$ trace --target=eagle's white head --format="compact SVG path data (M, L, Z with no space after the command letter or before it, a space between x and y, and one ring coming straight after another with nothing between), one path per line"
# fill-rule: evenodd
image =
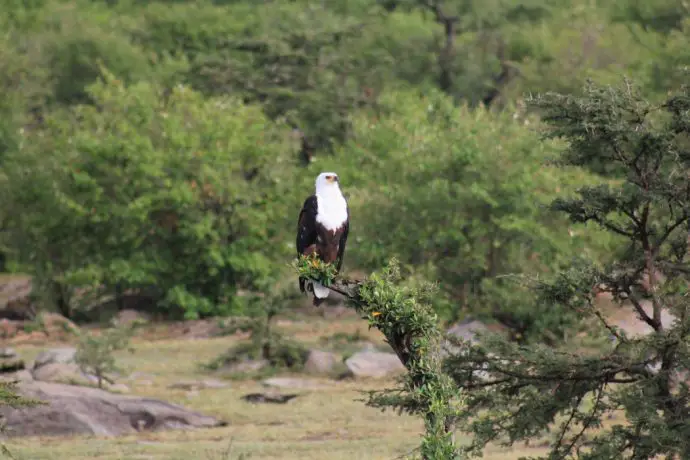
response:
M325 195L340 191L339 184L339 179L337 174L333 172L323 172L317 176L315 183L316 193L318 194Z
M315 183L317 203L318 208L317 213L316 220L323 225L329 230L335 230L340 227L347 221L348 217L347 203L339 187L339 179L337 174L333 172L324 172L318 175Z

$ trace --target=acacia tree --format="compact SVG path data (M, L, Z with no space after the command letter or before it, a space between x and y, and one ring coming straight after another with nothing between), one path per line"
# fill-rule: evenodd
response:
M686 90L656 106L646 102L628 82L620 88L605 88L588 85L582 97L551 94L532 100L533 106L542 111L545 122L552 128L548 136L565 138L570 143L558 162L564 166L580 166L599 172L607 184L583 187L576 196L554 200L552 207L567 214L575 223L593 222L620 238L622 249L613 262L601 267L582 260L550 282L534 283L544 301L562 305L594 324L612 340L597 349L573 351L571 343L559 350L539 345L520 347L498 337L487 338L482 346L463 345L463 352L446 361L446 369L466 398L459 425L474 435L472 443L463 451L478 455L489 442L511 443L536 437L551 429L557 430L547 458L617 458L646 459L659 455L686 458L690 455L690 395L686 380L690 363L690 298L688 294L690 275L689 233L690 227L690 94ZM597 292L608 292L620 309L631 309L649 333L633 337L614 325L596 301ZM602 421L610 414L623 414L624 421L602 429Z
M452 434L453 421L460 401L452 380L442 369L442 361L439 353L442 337L438 324L438 318L431 307L429 300L435 292L435 285L427 283L415 287L405 286L402 282L398 261L394 258L381 270L370 275L367 279L359 281L337 278L335 268L313 257L301 257L294 266L299 276L319 280L323 285L347 297L348 305L381 332L408 372L402 382L401 388L390 394L370 392L368 404L375 407L398 406L401 410L422 416L425 422L425 434L419 450L423 459L451 459L457 449Z
M555 346L540 344L520 345L501 335L485 335L478 345L448 337L456 350L441 363L435 350L441 337L427 306L420 299L428 298L429 291L414 292L401 287L395 271L390 268L362 282L334 280L333 272L305 259L297 268L301 276L315 277L350 298L350 303L384 334L409 372L402 388L371 394L369 405L395 408L424 415L426 432L420 451L423 459L443 459L479 456L489 443L509 445L551 434L552 440L547 458L634 459L690 457L690 388L686 382L690 368L690 94L687 90L655 107L643 99L628 83L620 88L587 87L583 97L550 94L532 101L533 106L542 110L545 122L553 128L549 135L570 141L559 162L562 167L582 166L599 173L603 183L580 188L574 197L556 199L551 207L567 214L575 222L597 224L620 239L620 250L606 266L581 259L550 281L533 281L542 302L568 309L591 330L589 340ZM630 309L649 333L632 336L614 325L595 298L599 292L610 293L619 309ZM471 435L471 442L461 446L453 443L452 433L456 428ZM622 420L602 426L608 415L623 415Z

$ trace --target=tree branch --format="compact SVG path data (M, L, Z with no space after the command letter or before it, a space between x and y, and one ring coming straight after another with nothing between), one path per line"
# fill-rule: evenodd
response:
M600 385L597 391L597 396L589 415L583 423L582 428L578 434L574 436L569 445L565 451L563 458L571 451L575 445L582 437L593 421L595 417L603 396L604 390L606 384L605 382Z
M581 393L577 398L570 415L567 421L563 423L562 427L560 431L559 436L557 440L554 445L557 452L561 450L561 447L565 437L567 431L579 411L579 407L583 400L586 393ZM574 444L574 440L565 451L561 458L565 458L565 456L572 448Z
M690 218L685 212L682 217L679 218L668 227L667 228L664 233L659 239L656 244L653 250L654 255L658 255L660 249L662 245L667 239L674 230L678 228L681 224L687 223Z
M447 16L443 11L441 7L436 1L428 0L423 0L419 3L434 13L436 21L444 27L445 39L445 43L443 48L439 54L439 64L440 68L439 85L442 90L447 93L451 90L453 82L453 78L451 70L451 62L454 46L456 31L456 25L459 20L458 16Z
M627 287L625 291L628 297L628 298L637 312L641 320L645 321L649 325L657 332L661 331L660 330L660 319L658 324L655 318L650 317L645 311L640 302L637 296Z

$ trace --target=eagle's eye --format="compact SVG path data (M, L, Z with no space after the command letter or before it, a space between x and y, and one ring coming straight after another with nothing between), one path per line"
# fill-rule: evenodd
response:
M331 182L335 180L337 178L333 175L327 175L326 177L326 181L327 180Z

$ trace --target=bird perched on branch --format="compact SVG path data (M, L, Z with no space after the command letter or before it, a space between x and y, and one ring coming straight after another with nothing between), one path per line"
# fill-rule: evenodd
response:
M338 175L332 172L323 172L317 176L315 184L315 193L307 198L299 215L296 243L298 256L303 255L308 256L314 254L324 262L334 264L338 272L341 268L349 230L349 216L347 203L340 189ZM300 277L299 281L300 291L304 293L308 290L314 294L313 303L317 307L329 294L329 289L316 281Z

